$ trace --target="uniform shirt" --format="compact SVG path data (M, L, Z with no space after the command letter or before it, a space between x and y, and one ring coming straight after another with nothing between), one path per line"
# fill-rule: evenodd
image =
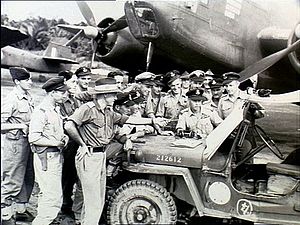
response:
M195 114L189 109L184 110L182 114L179 117L178 123L177 124L176 129L180 129L193 131L204 136L206 136L210 133L211 133L214 128L214 126L216 127L217 126L223 121L219 116L217 112L217 111L207 109L209 108L202 107L200 113Z
M28 93L29 94L20 93L22 92L15 87L14 87L11 93L7 96L6 97L1 107L1 123L13 123L11 124L18 123L25 124L29 126L29 124L33 110L34 106L33 100L30 94ZM19 130L12 130L7 133L7 135L17 136L21 131ZM23 136L24 135L28 135L28 133L24 133L24 131L22 131Z
M79 107L78 103L74 97L73 96L69 96L61 105L60 103L60 110L61 114L63 117L67 117L73 114L75 110L75 109Z
M148 116L148 115L153 113L155 116L158 108L159 103L161 100L163 96L162 95L154 98L151 93L150 93L147 98L147 100L145 110L146 115Z
M170 119L177 119L179 116L180 112L184 109L188 107L188 100L186 96L184 95L180 95L179 98L176 96L175 96L170 92L168 92L167 95L162 98L158 106L156 116L160 117L164 117Z
M32 143L42 138L45 138L49 140L53 140L60 141L62 140L64 136L63 121L59 111L59 107L56 107L51 104L49 100L49 97L46 97L40 104L33 112L31 122L30 120L29 133L29 142Z
M210 110L217 111L218 109L218 105L217 105L211 100L209 101L204 102L203 106L206 108L208 108Z
M115 126L113 126L117 124L122 126L127 120L129 116L122 115L111 110L107 108L103 110L97 107L94 102L89 102L84 104L75 110L74 114L69 117L69 121L70 119L78 125L78 129L81 136L86 145L94 147L98 146L102 146L109 143L114 136L115 132L114 133Z
M235 103L238 98L241 99L248 99L249 97L249 96L246 92L242 91L238 91L238 93L234 96L229 96L228 94L222 97L221 98L218 105L218 110L219 116L223 119L225 119L232 111L234 107Z

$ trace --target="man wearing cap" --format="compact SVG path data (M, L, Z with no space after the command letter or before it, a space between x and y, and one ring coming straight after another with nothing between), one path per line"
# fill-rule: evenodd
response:
M204 73L204 79L203 84L204 88L209 88L209 83L213 81L214 80L214 76L215 76L213 72L212 74L212 72L210 69L208 70Z
M223 74L223 87L227 94L222 97L219 102L218 107L218 112L221 118L225 119L231 112L233 110L234 104L238 98L244 99L248 99L249 95L248 96L246 92L240 90L239 87L240 82L237 80L241 77L238 73L233 72L230 72Z
M28 203L32 190L34 182L33 167L32 154L28 140L28 129L30 120L33 110L33 100L29 92L32 86L32 83L29 71L21 67L11 67L9 70L13 81L15 85L13 89L5 99L2 105L1 112L1 133L5 133L3 153L2 156L2 168L1 197L1 206L2 224L15 224L15 212L20 213L24 213L26 209L25 204Z
M62 172L62 180L63 198L63 202L61 210L62 214L65 216L64 221L66 220L75 219L80 220L80 216L83 202L82 192L76 171L75 163L75 159L76 151L79 147L77 143L71 139L70 139L66 147L64 148L63 155L64 160ZM62 77L64 78L64 82L68 88L68 96L60 105L60 112L64 120L74 113L75 109L79 107L82 103L79 101L80 95L85 92L78 93L77 90L78 79L76 75L67 69L66 71L59 72L58 76ZM74 185L76 182L76 189L74 197L74 205L72 198ZM72 211L72 205L74 211Z
M237 99L249 99L251 95L246 93L246 92L239 89L240 82L237 80L241 77L238 73L232 72L227 73L223 74L223 84L225 91L228 93L220 99L218 106L218 112L221 118L225 119L229 115L233 109ZM255 139L253 133L253 128L255 120L256 119L264 117L264 108L260 104L256 103L251 103L250 107L245 117L250 121L250 124L244 141L239 154L241 155L241 157L245 156L250 149L256 146Z
M148 98L147 97L151 89L152 82L151 81L152 78L156 75L150 72L143 72L135 77L135 82L139 85L137 89L138 90L140 91L144 98Z
M163 95L162 94L162 90L165 85L164 86L163 79L163 75L157 75L152 79L152 83L151 90L148 96L147 97L147 101L145 111L147 116L151 118L154 118L156 114L159 102L161 101Z
M64 77L55 77L48 80L42 87L47 93L46 97L42 101L39 106L34 109L29 127L29 141L32 147L34 154L34 169L37 183L39 184L40 192L38 202L37 215L31 224L36 225L49 225L56 217L61 208L62 202L62 171L63 159L61 151L64 146L68 143L68 136L64 134L63 125L63 120L60 114L58 104L61 104L66 97L68 88L64 83Z
M169 78L169 80L168 85L170 89L168 92L166 96L164 96L158 105L158 107L156 115L158 117L163 117L171 120L168 125L170 128L170 130L174 130L180 113L182 110L188 107L188 102L187 98L182 92L181 88L182 82L179 75L174 75Z
M208 100L209 101L205 102L205 106L211 109L211 110L218 111L218 106L220 99L223 94L223 89L221 81L218 79L216 80L214 80L208 84L207 88L204 88L204 92L203 94Z
M188 92L187 94L189 101L189 108L184 110L180 116L178 122L176 126L176 130L177 134L182 135L183 132L186 131L192 132L196 137L204 138L217 126L223 121L218 115L217 111L212 111L203 106L203 102L207 101L207 98L203 94L203 90L195 89Z
M108 77L114 78L116 81L117 85L120 90L122 90L126 88L126 85L124 83L124 73L119 70L114 71L110 72L109 72L107 76Z
M91 73L92 75L90 68L86 67L81 67L77 69L75 73L78 79L78 86L77 91L80 92L87 91L89 84L91 81Z
M126 123L138 125L151 124L155 122L161 125L165 125L167 121L160 119L138 118L134 118L114 112L112 109L117 93L120 92L116 84L115 78L103 78L95 81L95 88L90 90L90 94L94 95L94 100L79 107L69 119L65 125L65 129L69 134L79 145L76 157L76 168L82 185L84 198L85 213L82 224L87 225L97 225L101 216L105 200L106 172L106 150L115 133L114 129L116 125L123 125L126 121Z
M203 76L199 76L194 73L191 73L189 76L190 82L191 82L190 86L190 90L197 89L198 89L202 88L203 84L204 78Z
M186 94L190 89L190 83L191 85L189 74L186 70L181 76L180 79L181 77L182 83L182 91L185 96Z

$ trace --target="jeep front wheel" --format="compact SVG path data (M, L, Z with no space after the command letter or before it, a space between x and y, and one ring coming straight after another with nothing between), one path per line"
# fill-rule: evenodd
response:
M130 181L124 184L117 189L113 195L109 200L108 209L108 224L176 224L177 214L176 207L173 199L164 187L154 182L147 180L139 180Z

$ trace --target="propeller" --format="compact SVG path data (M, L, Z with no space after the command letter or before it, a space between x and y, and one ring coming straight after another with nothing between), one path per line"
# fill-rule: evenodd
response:
M83 26L69 25L61 24L57 26L65 30L74 34L74 36L64 45L69 45L73 43L78 37L83 36L91 39L92 53L92 55L90 67L92 67L96 52L98 48L98 45L104 45L109 33L118 31L119 30L123 29L128 26L127 23L125 15L121 17L104 28L99 27L99 25L97 26L95 18L92 11L86 2L82 1L78 1L77 4L81 13L85 19L88 25L89 26Z
M268 56L249 66L239 73L241 77L238 81L242 82L246 80L256 74L264 71L273 65L285 56L294 51L300 47L300 40L298 40L288 47L282 50Z

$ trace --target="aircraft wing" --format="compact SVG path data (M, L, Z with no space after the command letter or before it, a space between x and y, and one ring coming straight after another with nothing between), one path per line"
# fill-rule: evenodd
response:
M72 64L80 64L76 61L71 59L58 57L53 57L43 56L43 58L46 62L57 63Z
M20 41L25 39L29 37L28 35L16 28L5 26L1 25L1 48L6 46Z

